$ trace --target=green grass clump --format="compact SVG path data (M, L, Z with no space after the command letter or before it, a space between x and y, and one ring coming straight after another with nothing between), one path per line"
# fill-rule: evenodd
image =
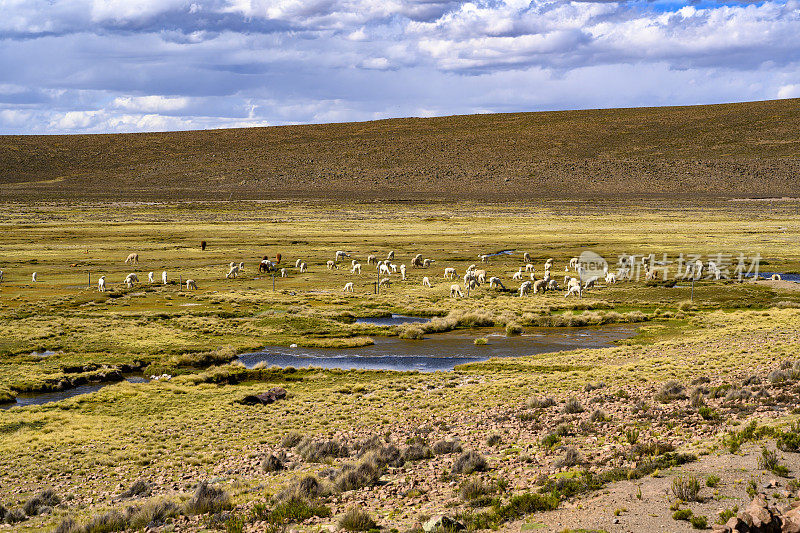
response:
M483 455L475 451L469 450L471 451L464 452L455 462L452 468L452 474L470 474L475 472L488 470L488 463Z
M343 529L350 532L358 532L369 531L377 528L378 526L374 519L365 511L358 507L353 507L346 512L339 521L338 524L339 528Z
M699 501L699 493L701 488L699 480L693 475L673 477L671 488L672 493L678 500L688 502Z
M206 482L201 482L198 486L193 496L185 504L184 509L187 514L194 515L218 512L227 509L231 507L230 497L227 492L222 489L214 487Z
M696 529L703 530L708 528L708 521L706 516L700 515L694 515L690 518L690 522L693 528Z

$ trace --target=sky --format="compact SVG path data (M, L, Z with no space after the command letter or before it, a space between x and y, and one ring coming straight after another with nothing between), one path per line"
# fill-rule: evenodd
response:
M0 0L0 134L44 134L160 131L373 120L394 117L597 108L700 104L800 97L800 0L720 2L539 0L448 1L431 0Z

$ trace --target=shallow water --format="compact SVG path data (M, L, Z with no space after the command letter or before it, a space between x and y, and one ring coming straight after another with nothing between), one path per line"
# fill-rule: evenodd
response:
M374 345L354 348L313 348L272 346L253 353L240 355L239 360L248 367L252 367L263 360L268 366L276 365L282 367L292 366L300 368L312 366L325 368L418 371L426 372L451 370L458 364L481 361L494 357L515 357L583 348L598 348L612 346L615 341L633 336L637 327L628 325L610 325L597 327L577 328L529 328L522 336L506 337L501 330L488 328L455 331L426 336L424 340L407 340L394 337L376 337ZM482 337L488 338L488 345L476 346L474 340Z
M105 382L103 383L95 383L83 385L66 390L42 393L28 394L24 394L17 397L16 403L12 403L0 405L0 410L7 409L18 406L39 405L54 402L97 391L104 387L119 382ZM124 380L133 383L140 383L147 382L147 379L141 376L127 376Z
M385 326L398 325L408 323L425 323L430 322L430 318L416 317L396 314L392 314L391 317L368 317L356 319L355 323Z

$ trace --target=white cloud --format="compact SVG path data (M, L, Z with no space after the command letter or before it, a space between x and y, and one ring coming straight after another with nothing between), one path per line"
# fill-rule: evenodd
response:
M777 98L781 99L794 98L800 98L800 84L793 84L781 86L778 90L777 94Z
M133 97L129 96L119 97L115 98L112 103L113 107L142 112L155 112L176 111L185 108L189 103L191 99L184 97L167 97L156 95L151 96Z
M384 57L378 57L376 58L368 58L361 62L361 67L367 69L380 70L384 70L390 68L390 64L388 59Z

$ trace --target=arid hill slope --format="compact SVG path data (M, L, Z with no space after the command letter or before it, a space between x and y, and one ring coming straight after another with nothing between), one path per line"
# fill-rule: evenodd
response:
M259 198L458 199L508 199L614 197L739 197L796 196L800 190L800 99L703 106L476 115L422 119L412 118L353 123L162 133L54 136L0 136L0 198L11 200L87 199L94 200L142 200Z

